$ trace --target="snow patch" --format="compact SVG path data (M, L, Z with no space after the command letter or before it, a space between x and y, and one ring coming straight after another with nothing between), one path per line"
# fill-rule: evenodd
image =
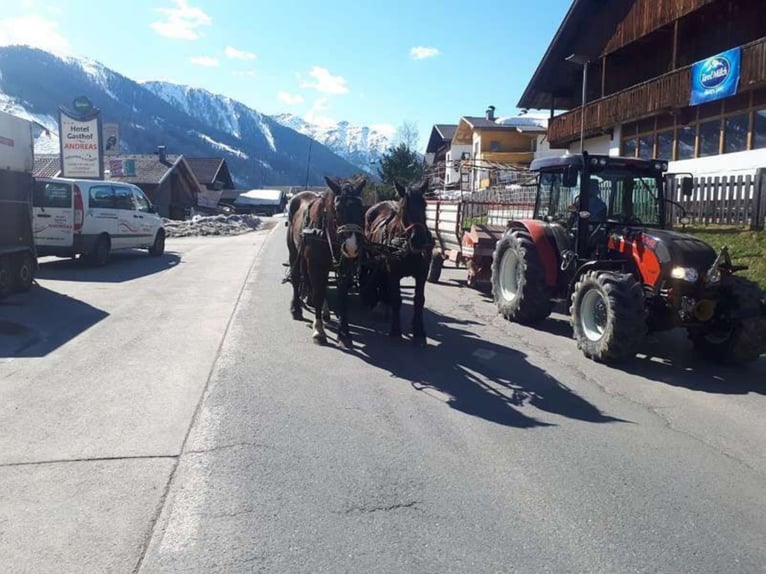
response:
M242 159L249 159L249 156L241 151L234 148L226 144L217 141L204 134L196 133L197 136L204 141L215 148L220 150L225 151L233 155Z
M168 237L213 236L221 235L226 236L243 234L258 229L261 225L261 218L248 214L233 214L235 215L195 216L191 220L181 221L163 219L163 225Z

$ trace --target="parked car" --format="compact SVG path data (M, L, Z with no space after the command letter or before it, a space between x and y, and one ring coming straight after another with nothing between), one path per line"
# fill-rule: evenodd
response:
M37 178L34 183L33 203L35 240L39 256L50 255L64 257L84 256L92 265L101 266L106 264L113 250L139 248L148 249L150 255L159 256L165 252L165 234L162 219L140 188L130 184L95 180L78 180L59 178Z

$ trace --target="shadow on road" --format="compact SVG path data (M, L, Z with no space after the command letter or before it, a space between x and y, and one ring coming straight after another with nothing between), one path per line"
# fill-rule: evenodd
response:
M552 426L522 412L525 405L567 418L595 423L626 422L602 414L598 409L542 370L528 362L524 353L481 339L468 329L478 322L457 320L426 309L424 315L427 331L432 342L426 347L415 346L407 340L399 341L388 339L388 321L380 321L357 301L352 308L350 317L355 338L355 347L352 353L374 366L385 369L395 376L409 381L413 387L443 399L451 408L498 424L519 428ZM402 309L402 324L407 325L411 316L411 305L406 301Z
M635 359L614 365L612 368L650 380L702 392L722 394L744 394L753 393L766 394L766 357L762 356L757 362L741 366L729 366L717 364L706 360L695 352L683 329L651 334ZM535 329L572 340L571 344L575 345L569 320L550 317L535 327Z
M36 285L27 293L14 295L0 304L0 358L21 357L43 357L81 334L109 315L105 312L79 300Z
M105 283L118 283L132 280L171 269L178 265L181 261L180 255L167 251L162 257L149 257L145 251L129 250L112 253L110 262L105 267L89 267L83 260L63 259L47 260L41 263L37 276L40 279Z

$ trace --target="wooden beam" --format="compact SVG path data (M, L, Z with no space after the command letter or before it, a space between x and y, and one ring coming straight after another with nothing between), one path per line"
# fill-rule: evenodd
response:
M676 70L678 66L678 50L679 28L679 20L674 21L673 42L673 46L672 59L671 70Z
M603 56L601 62L602 60L602 67L601 90L601 98L604 98L606 94L605 92L606 74L606 60L607 60L606 56Z

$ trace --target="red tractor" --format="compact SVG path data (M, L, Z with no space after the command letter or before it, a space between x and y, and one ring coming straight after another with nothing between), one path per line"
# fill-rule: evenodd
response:
M506 319L532 325L548 317L557 300L567 300L575 339L583 353L594 360L610 362L634 356L648 332L680 327L686 328L695 348L711 359L727 363L742 363L755 360L766 350L766 313L763 293L757 284L734 274L739 268L733 265L725 248L718 254L706 243L690 235L670 230L671 207L683 208L666 195L666 189L677 176L666 174L666 162L585 154L535 160L531 168L540 174L533 219L512 221L494 249L492 268L492 290L495 304ZM690 195L693 181L687 176L680 180L683 195Z

